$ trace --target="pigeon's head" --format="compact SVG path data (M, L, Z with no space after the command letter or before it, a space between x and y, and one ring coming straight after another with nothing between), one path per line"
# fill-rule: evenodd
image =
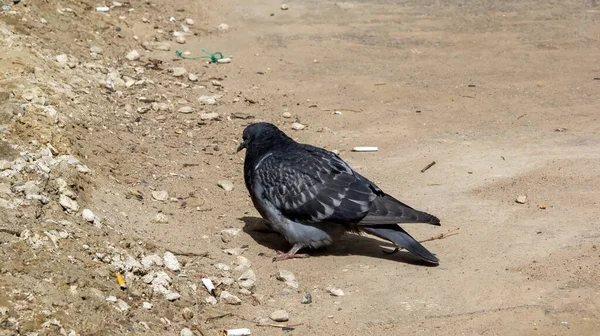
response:
M251 124L244 129L242 136L242 141L237 149L238 152L245 148L249 151L255 151L259 152L270 148L279 144L291 141L292 140L274 125L270 123L261 122Z

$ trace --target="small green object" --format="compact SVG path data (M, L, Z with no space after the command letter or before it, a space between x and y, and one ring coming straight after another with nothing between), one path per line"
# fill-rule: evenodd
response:
M200 49L205 53L209 55L209 56L188 57L184 56L181 51L177 50L176 49L176 54L179 58L191 60L195 60L205 58L210 58L211 62L211 63L215 63L219 60L224 58L223 54L220 52L211 53L205 50L206 49Z

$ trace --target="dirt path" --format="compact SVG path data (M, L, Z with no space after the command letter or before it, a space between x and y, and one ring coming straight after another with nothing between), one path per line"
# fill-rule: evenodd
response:
M173 44L173 50L148 53L163 62L164 69L181 66L201 77L198 84L172 77L170 73L146 68L142 75L155 81L153 85L134 87L121 96L90 86L85 89L97 98L84 108L82 103L59 105L76 120L65 131L72 147L94 171L80 197L115 233L146 238L165 249L181 252L208 253L209 257L181 257L183 265L210 275L217 263L234 264L236 257L223 254L222 249L248 246L244 253L257 275L255 292L260 303L245 295L240 306L214 305L235 314L210 322L211 330L248 326L258 335L594 335L600 326L600 223L600 119L600 10L595 1L487 1L475 3L460 1L292 1L284 12L276 0L226 0L216 3L143 4L126 15L145 15L153 22L168 22L164 15L196 17L195 36L188 36L186 45ZM406 253L382 254L380 241L364 236L351 236L310 258L274 263L258 254L288 248L279 236L251 230L260 223L242 182L243 153L234 153L244 125L259 120L274 122L299 141L338 151L353 167L404 202L442 218L442 227L405 226L419 240L460 227L459 234L425 243L442 260L438 268L419 265ZM176 310L187 305L195 307L197 322L214 313L199 295L172 303L159 303L148 313L130 313L110 327L144 330L138 322L167 317L179 326L187 323ZM106 44L104 55L115 55L132 77L143 76L122 60L127 51L143 41L168 35L137 17L120 30L119 43ZM232 64L208 65L201 61L174 60L174 47L197 56L202 48L233 56ZM255 326L254 317L266 317L277 308L289 311L291 324L302 323L294 331ZM82 42L101 38L98 32L70 32L50 31L43 37L68 51L74 33ZM294 272L299 282L298 290L289 289L273 275L282 269ZM159 335L180 333L162 320L148 326L148 333ZM113 16L93 26L105 36L115 34ZM166 110L149 109L138 97L150 97L169 106ZM199 106L198 96L220 94L218 105ZM157 190L167 190L173 201L155 202L150 194ZM352 153L353 146L379 146L378 153ZM217 185L217 180L232 180L235 189L228 193ZM346 295L333 298L324 288L338 286ZM199 112L218 112L218 120L201 120ZM304 290L312 294L313 304L301 304ZM217 33L214 28L223 21L229 25L228 32ZM220 233L228 227L243 230L234 236ZM193 114L176 113L181 106L193 106ZM290 129L294 121L308 126L300 132ZM168 223L156 223L157 212L167 216ZM525 205L514 202L518 195L528 195ZM423 174L419 171L433 160L437 163ZM138 297L122 299L137 306ZM91 318L85 326L102 323ZM180 277L189 284L198 280ZM123 197L139 193L144 197Z

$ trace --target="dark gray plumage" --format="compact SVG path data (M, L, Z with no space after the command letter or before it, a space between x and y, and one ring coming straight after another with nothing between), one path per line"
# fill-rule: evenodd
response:
M307 255L296 253L303 248L317 248L329 245L348 231L355 232L365 232L390 241L430 264L438 264L440 260L430 252L400 227L397 223L424 223L440 225L439 219L432 215L414 209L385 193L373 183L350 168L348 164L335 154L324 149L296 142L281 131L274 125L267 123L256 123L248 126L243 133L243 140L237 151L246 148L244 167L245 183L254 205L263 218L267 219L272 228L284 236L294 247L287 253L281 253L275 258L281 260L294 257L306 257Z

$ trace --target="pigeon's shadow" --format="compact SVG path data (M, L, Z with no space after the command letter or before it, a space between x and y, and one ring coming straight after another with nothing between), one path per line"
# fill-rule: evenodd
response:
M429 266L438 266L424 262L406 251L402 250L392 254L386 253L382 250L382 246L391 251L396 247L393 244L385 241L373 238L369 236L348 233L339 240L327 247L316 250L301 250L307 253L312 257L316 257L330 255L338 256L359 255L370 257L403 262L416 265ZM282 235L270 229L263 218L245 216L240 218L245 224L242 230L254 239L257 243L266 247L272 250L277 250L287 252L291 247Z

